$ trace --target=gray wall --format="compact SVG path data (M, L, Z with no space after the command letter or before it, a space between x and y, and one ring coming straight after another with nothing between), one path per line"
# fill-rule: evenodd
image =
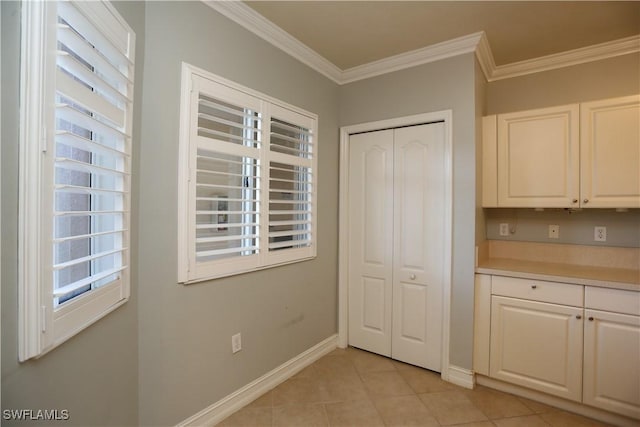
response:
M640 247L640 209L634 209L624 212L617 212L612 209L588 209L572 212L559 209L549 209L539 212L532 209L499 209L486 209L486 223L487 235L489 239L571 244L602 246L633 247ZM594 241L594 226L607 226L607 242L601 242ZM548 225L560 225L559 239L552 239L548 238ZM513 232L508 236L499 236L499 223L509 223Z
M137 384L138 372L136 271L132 271L132 296L128 303L40 359L18 364L17 338L17 249L18 145L19 131L18 124L20 3L2 1L2 10L2 253L2 409L69 409L70 419L63 425L136 425L138 420L138 401ZM136 99L138 103L134 112L134 122L140 124L144 35L144 3L127 3L117 6L137 34ZM135 221L132 225L132 266L136 263L136 234ZM134 179L133 198L136 198L137 165L133 164ZM139 143L139 126L134 125L134 142ZM134 204L132 217L136 218L136 204Z
M344 85L340 92L340 122L341 126L449 109L453 110L453 203L453 253L450 360L451 364L471 370L472 362L474 253L476 195L475 172L476 161L475 146L476 130L475 119L476 114L475 93L475 57L472 53Z
M139 285L139 381L140 423L146 425L174 424L196 413L335 333L337 329L338 107L338 86L200 2L148 2L146 6L146 45L140 166ZM181 60L319 115L318 257L314 260L187 286L177 285L177 186L180 82ZM242 332L242 352L231 354L231 335Z
M485 115L496 114L536 108L622 96L640 93L640 54L636 53L564 68L518 77L496 81L488 83Z
M640 93L640 54L632 54L546 72L488 83L485 115L494 114L622 96ZM570 214L560 210L547 210L540 212L523 209L484 209L487 218L486 231L488 239L497 239L574 244L640 247L640 209L633 209L626 213L617 213L610 209L587 209ZM593 241L593 227L597 225L607 226L608 238L606 243ZM515 233L507 237L499 236L498 227L501 222L518 223ZM549 224L556 224L561 226L559 239L547 239L547 228Z

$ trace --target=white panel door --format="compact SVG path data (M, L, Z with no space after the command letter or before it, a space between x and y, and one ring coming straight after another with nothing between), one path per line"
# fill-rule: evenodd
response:
M348 292L349 304L349 344L353 346L436 371L441 371L442 329L442 299L444 274L445 222L445 129L444 122L351 135L349 145L349 226L348 232L349 255Z
M594 310L585 310L586 321L584 331L584 374L583 403L635 418L640 418L640 316L634 316Z
M436 123L396 129L394 135L394 246L392 358L440 372L442 331L442 295L444 272L444 226L445 222L444 189L444 123Z
M391 357L392 266L393 236L393 130L386 130L355 135L350 136L349 177L349 253L349 283L348 287L349 309L349 345Z

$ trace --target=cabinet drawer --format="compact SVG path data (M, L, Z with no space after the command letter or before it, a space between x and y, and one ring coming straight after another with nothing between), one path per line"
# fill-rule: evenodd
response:
M536 301L582 307L584 287L579 285L515 278L496 276L492 276L492 294Z
M587 286L585 290L585 307L587 308L639 316L640 314L640 292L622 290Z

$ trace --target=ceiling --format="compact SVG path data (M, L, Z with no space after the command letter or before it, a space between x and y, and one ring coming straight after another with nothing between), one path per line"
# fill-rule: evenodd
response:
M486 34L496 65L504 65L619 39L640 34L640 1L543 1L322 1L246 1L247 5L341 69L345 70L395 55L482 31Z

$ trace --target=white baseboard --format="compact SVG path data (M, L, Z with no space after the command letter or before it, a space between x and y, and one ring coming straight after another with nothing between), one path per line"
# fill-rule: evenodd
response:
M250 383L178 424L177 427L198 426L211 426L220 422L235 412L253 401L325 355L337 348L337 335L333 335Z
M447 381L462 387L469 389L473 389L475 385L474 375L472 371L453 365L449 365L448 372L448 376Z

